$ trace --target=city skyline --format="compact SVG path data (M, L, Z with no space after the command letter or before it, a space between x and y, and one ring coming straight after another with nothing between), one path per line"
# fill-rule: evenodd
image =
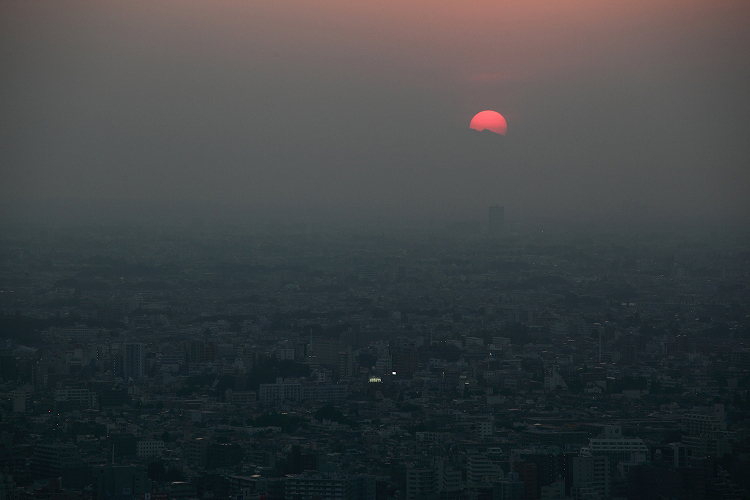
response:
M0 500L750 500L750 1L744 0L138 0L2 0L0 9Z

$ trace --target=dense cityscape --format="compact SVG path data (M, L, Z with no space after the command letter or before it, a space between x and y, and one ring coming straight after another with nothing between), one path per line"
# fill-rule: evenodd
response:
M349 499L353 500L486 499L748 499L750 486L750 254L747 235L734 232L560 230L550 223L508 228L497 205L483 220L419 226L378 224L337 227L276 223L255 227L214 226L198 220L184 226L130 225L77 227L7 228L2 233L0 272L0 500Z

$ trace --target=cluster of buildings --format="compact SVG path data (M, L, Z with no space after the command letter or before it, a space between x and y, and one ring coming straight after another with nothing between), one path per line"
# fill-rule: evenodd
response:
M570 499L581 500L675 498L704 499L747 499L750 476L750 256L737 238L642 235L511 233L502 227L502 207L492 207L489 231L478 234L470 223L422 230L343 230L332 235L298 226L272 227L258 233L121 228L5 235L0 271L0 500L337 499Z

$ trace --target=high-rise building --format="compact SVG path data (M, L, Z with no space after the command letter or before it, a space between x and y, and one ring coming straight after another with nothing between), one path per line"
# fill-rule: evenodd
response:
M0 473L0 499L5 500L15 500L19 498L19 493L12 475Z
M731 453L731 445L727 438L724 404L715 404L711 407L694 408L682 416L682 427L683 433L681 442L693 456L705 456L709 455L720 457L727 453Z
M407 339L400 339L400 344L394 353L394 364L393 368L399 378L411 378L418 367L418 350L415 342Z
M406 500L424 500L436 498L447 499L458 498L462 497L462 475L460 470L453 469L445 460L441 459L431 466L416 467L412 464L407 465L406 472Z
M114 497L125 495L136 497L140 497L140 495L151 491L151 483L147 477L145 465L107 465L93 467L91 471L91 477L93 481L93 486L92 497L96 500L101 500L108 497Z
M503 233L504 225L504 207L500 205L493 205L489 207L488 214L488 236L493 237L498 236Z
M347 346L339 352L339 359L338 374L339 378L345 378L355 375L357 366L353 350L351 346Z
M618 486L622 484L629 468L633 466L643 464L650 461L650 452L645 443L639 438L623 438L620 425L606 425L603 435L597 438L590 438L588 447L581 448L581 455L606 456L609 460L609 476L612 481L618 480Z
M682 418L682 429L684 433L693 436L712 433L726 430L724 404L716 404L709 408L695 409L684 414Z
M536 464L532 462L522 462L515 465L515 470L519 473L519 478L525 485L525 489L524 500L538 500L538 477Z
M493 483L492 492L492 496L493 500L523 500L525 497L525 490L526 486L524 482L519 479L519 474L515 472L509 473L507 478L501 480Z
M469 485L475 487L484 484L491 484L497 479L502 478L503 474L502 470L488 458L486 454L478 454L474 453L467 456L467 481Z
M571 454L561 453L557 447L551 448L537 448L523 451L518 455L522 463L530 464L534 464L536 469L537 497L541 497L541 492L542 488L551 486L560 480L564 481L568 474L568 464Z
M427 500L436 496L437 489L436 472L434 468L430 467L419 467L407 466L406 473L406 500Z
M566 498L565 493L565 481L562 479L560 479L548 486L540 486L540 500L563 500Z
M33 478L37 479L62 478L62 486L66 488L80 488L86 485L88 478L88 469L85 463L81 460L78 448L73 443L54 443L50 444L37 444L31 458L30 469Z
M591 491L600 497L605 498L610 496L610 458L607 456L577 456L570 459L571 473L571 496L578 498L585 497L584 493Z
M311 361L320 365L329 366L337 366L339 363L339 353L341 350L341 344L340 339L317 337L311 340Z
M194 364L198 364L206 362L206 343L201 340L193 340L186 345L186 356L189 363Z
M436 462L438 490L442 499L448 500L456 498L462 498L462 474L461 470L454 469L450 464L446 463L446 460L441 459Z
M195 466L202 467L206 466L209 441L204 438L195 438L194 440L186 442L183 446L183 457L188 464Z
M33 455L31 459L31 472L33 477L42 479L60 476L63 469L76 467L82 464L80 457L78 448L72 443L53 443L51 444L39 444L35 447Z
M122 371L121 374L124 378L131 378L135 379L142 378L146 375L145 364L145 345L141 343L124 343L122 347L120 354L122 361L120 365Z

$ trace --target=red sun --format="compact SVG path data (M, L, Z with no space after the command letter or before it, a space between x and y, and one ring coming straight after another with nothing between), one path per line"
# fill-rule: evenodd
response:
M472 119L470 123L470 128L479 131L485 130L485 129L501 135L505 135L507 131L507 123L504 117L498 112L490 110L485 110L476 114Z

